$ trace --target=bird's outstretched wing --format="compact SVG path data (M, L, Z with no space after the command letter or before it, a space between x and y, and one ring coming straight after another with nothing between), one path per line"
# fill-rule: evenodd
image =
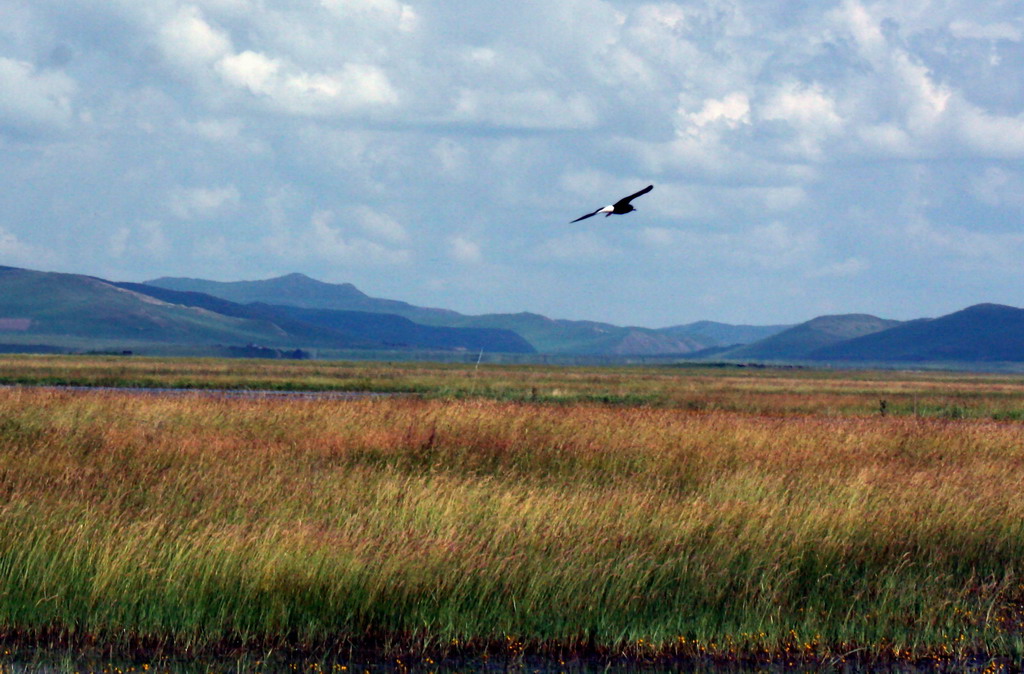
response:
M649 192L653 189L653 185L650 185L631 195L619 200L614 206L618 207L619 206L629 204L630 201Z
M586 219L595 215L602 211L606 207L601 207L603 208L598 209L593 212L580 217L570 222L570 224Z

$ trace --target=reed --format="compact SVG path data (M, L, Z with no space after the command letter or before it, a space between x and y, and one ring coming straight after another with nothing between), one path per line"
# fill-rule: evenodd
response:
M6 356L0 356L0 384L150 387L197 389L259 389L275 391L347 391L400 393L447 400L483 398L513 402L535 402L566 406L589 403L681 409L692 411L731 411L757 414L841 416L880 414L883 401L886 415L946 418L985 418L1024 421L1024 377L1018 375L933 372L891 372L722 367L562 367L413 363L131 358L100 356Z
M156 643L173 651L242 647L371 648L381 653L434 653L467 648L511 657L529 650L732 658L755 654L826 659L856 650L878 657L962 657L980 652L1021 662L1024 538L1024 427L1014 422L894 416L778 415L588 404L560 405L475 399L269 400L145 396L15 388L0 390L0 631L30 641L56 633L120 647Z

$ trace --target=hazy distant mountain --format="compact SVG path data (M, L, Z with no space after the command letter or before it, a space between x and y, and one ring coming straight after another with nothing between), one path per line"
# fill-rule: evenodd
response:
M712 321L699 321L691 323L663 328L658 331L666 334L699 338L714 346L723 346L752 343L776 334L793 327L793 324L760 326L752 325L734 325Z
M533 353L535 344L541 352L582 355L692 354L696 357L760 360L824 360L858 362L963 362L1024 361L1024 309L984 303L939 318L900 322L862 314L823 316L795 326L734 326L706 321L657 330L586 321L556 320L530 313L466 316L452 311L417 307L403 302L371 298L349 284L322 283L297 274L266 281L222 283L185 279L159 279L149 284L116 283L89 276L43 272L0 266L0 351L22 348L41 352L68 348L107 348L120 344L216 345L241 356L297 348L483 350L489 353ZM773 333L755 342L732 348L708 343L751 338L763 332ZM200 288L234 296L243 302L203 292ZM412 315L425 318L424 322L409 320Z
M686 354L706 347L705 343L697 338L664 334L657 330L639 327L623 327L600 322L553 319L534 313L525 312L513 314L488 314L477 316L456 315L447 319L449 325L484 327L503 327L514 331L526 338L539 352L561 354L603 354L626 355L651 354Z
M886 330L817 349L810 356L816 359L874 361L903 361L907 362L928 361L1024 361L1024 309L994 304L979 304L939 318L911 321Z
M0 329L27 338L42 335L136 341L178 342L184 340L196 344L266 342L287 342L287 332L268 321L228 316L201 308L172 304L119 287L100 279L80 275L42 272L0 266Z
M128 344L143 342L184 345L258 345L271 348L395 349L464 350L510 353L533 353L532 347L518 335L508 330L467 329L424 326L398 316L372 313L311 310L255 304L244 305L196 292L177 291L139 284L115 283L92 277L0 267L0 333L6 333L5 343L41 344L66 343L67 338L74 338L80 344L89 339Z
M324 309L314 309L254 302L244 305L195 291L178 291L147 284L120 283L119 286L156 297L163 300L190 306L198 306L229 315L271 321L310 346L330 347L349 342L379 349L395 348L484 350L490 353L533 353L533 349L526 340L509 330L441 327L420 325L401 316L360 311L343 311Z
M264 280L224 282L190 278L164 277L145 282L145 284L180 291L198 292L232 301L240 304L259 303L274 305L285 305L304 308L395 314L420 323L433 324L443 324L444 316L460 316L455 312L443 309L423 308L400 301L374 298L365 294L349 283L336 284L323 282L299 273L293 273L283 276Z
M196 291L238 302L259 302L274 305L288 305L304 308L370 312L402 316L421 324L454 328L480 328L510 330L523 337L539 352L557 354L612 354L623 355L646 354L684 354L705 348L710 345L708 340L681 334L672 334L648 328L624 327L599 322L553 319L534 313L465 315L449 310L419 307L405 302L369 297L350 284L334 284L321 282L301 274L290 274L285 276L259 281L220 282L197 279L164 277L148 281L147 285L184 291Z
M326 309L314 309L281 305L249 304L299 322L339 331L364 339L370 339L383 342L386 347L395 347L425 349L484 351L491 353L534 353L535 349L523 338L511 330L503 329L422 325L399 315L358 311L345 311Z
M733 359L796 360L809 358L810 354L827 346L891 328L900 324L900 321L888 320L865 314L849 314L818 317L751 344L727 351L723 356Z

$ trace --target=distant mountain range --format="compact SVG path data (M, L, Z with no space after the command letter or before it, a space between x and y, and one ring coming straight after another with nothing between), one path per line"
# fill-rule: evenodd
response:
M450 310L420 307L399 301L369 297L350 284L331 284L315 280L301 274L290 274L282 277L259 281L219 282L186 278L160 278L148 281L146 285L182 291L198 292L240 303L254 302L326 310L359 311L398 315L420 324L447 327L509 330L523 337L537 352L553 354L594 355L658 355L685 354L721 344L716 338L688 333L675 328L660 330L637 327L623 327L599 322L553 319L533 313L465 315Z
M735 325L705 320L682 325L659 329L665 334L695 337L706 341L712 346L722 346L753 343L793 327L789 325L769 325L765 326L745 325Z
M735 359L764 360L792 360L815 359L820 350L833 345L889 329L900 325L899 321L881 319L874 316L862 314L851 314L847 315L823 316L789 328L748 345L723 352L720 356Z
M142 284L112 282L92 277L0 267L0 344L111 349L112 345L131 347L148 343L233 346L255 345L270 349L378 349L461 350L527 354L536 352L521 336L506 330L479 328L453 328L419 325L400 316L367 312L311 311L293 307L255 303L244 305L201 293L176 291Z
M1024 310L1008 306L992 304L978 304L939 318L910 321L891 328L818 348L812 354L814 359L839 361L966 362L1024 361Z
M232 355L328 355L363 350L378 352L461 352L497 354L621 357L641 355L744 362L871 363L967 363L1024 362L1024 309L984 303L942 317L901 322L863 314L822 316L798 325L734 325L705 321L657 329L547 318L533 313L471 315L368 296L350 284L328 284L297 273L260 281L223 282L165 277L139 284L108 281L96 277L0 267L0 351L131 350L145 344Z

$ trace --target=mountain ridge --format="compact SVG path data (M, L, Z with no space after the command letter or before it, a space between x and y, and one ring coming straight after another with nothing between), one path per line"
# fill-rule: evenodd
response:
M410 349L608 357L647 355L705 358L726 362L945 363L1024 362L1024 309L992 303L977 304L940 317L898 321L865 314L822 315L794 326L740 326L704 321L658 329L551 318L531 312L469 316L449 310L418 307L405 302L370 297L351 284L328 284L297 273L263 281L220 283L187 278L179 284L169 277L145 284L109 281L98 277L0 266L0 352L22 348L39 351L123 344L230 345L235 355L301 348L392 350ZM396 308L408 314L425 316L448 325L422 324L396 313L304 306L282 303L289 300L306 304L357 305L372 309ZM236 288L247 304L186 288ZM765 333L771 334L746 344L722 345L724 339L751 339ZM158 281L183 288L178 290L154 284Z
M142 284L112 282L91 276L0 267L0 331L27 338L56 337L112 341L220 345L258 345L276 348L393 349L484 350L507 353L530 353L534 351L525 340L510 331L420 326L402 317L361 312L337 312L333 316L305 317L292 315L288 310L266 305L242 305L196 292L171 290Z
M1009 361L1024 360L1024 309L992 303L982 303L936 318L909 321L888 330L863 336L817 349L810 356L816 360L896 361L901 362L944 361Z
M332 284L316 280L302 274L293 273L260 281L223 282L181 277L160 277L144 284L173 289L197 291L238 302L261 302L269 304L286 304L311 309L353 310L395 314L425 325L466 328L508 329L524 338L537 352L553 354L605 355L684 354L703 349L711 345L709 340L687 335L666 333L655 329L631 326L624 327L602 322L555 319L531 312L485 314L476 316L462 314L448 309L420 307L402 301L369 297L350 284Z
M879 318L868 314L842 314L820 316L753 343L724 352L721 357L773 360L800 360L808 358L811 353L826 346L888 329L900 325L900 321Z

